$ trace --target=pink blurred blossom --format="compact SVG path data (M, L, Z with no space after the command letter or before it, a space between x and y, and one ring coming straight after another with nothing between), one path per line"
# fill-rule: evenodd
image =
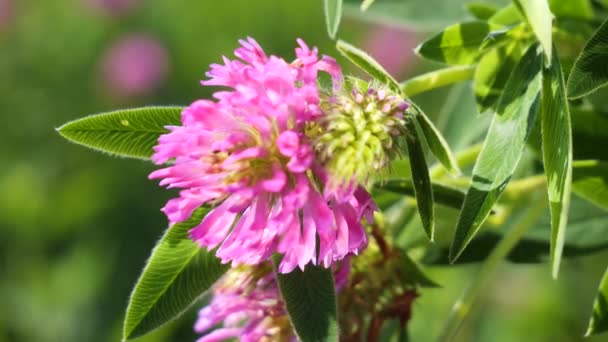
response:
M113 16L120 16L125 15L130 13L134 10L141 4L141 0L86 0L91 8L103 14Z
M403 28L399 27L385 25L381 25L373 28L366 38L363 44L364 49L368 52L391 74L396 77L401 76L406 72L415 58L413 50L417 44L417 40L414 33Z
M123 37L113 43L102 56L101 65L102 77L109 92L118 97L130 97L146 95L159 88L165 81L168 75L169 59L167 51L161 43L153 37L143 34L132 34Z
M13 7L12 0L0 0L0 28L7 26L12 19L13 17Z

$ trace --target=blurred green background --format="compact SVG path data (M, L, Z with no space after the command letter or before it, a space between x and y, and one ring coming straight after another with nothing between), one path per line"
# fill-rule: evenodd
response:
M210 63L221 61L221 55L230 56L240 37L252 36L270 53L292 59L296 38L300 37L330 56L337 54L326 34L321 1L241 0L208 1L112 0L0 0L0 124L3 129L0 155L0 341L118 341L128 295L150 251L167 224L159 209L172 194L147 179L154 166L145 162L113 158L67 143L53 130L64 122L92 113L151 104L184 104L209 95L211 90L198 85ZM457 341L579 341L582 336L607 254L603 254L565 262L559 281L552 281L547 265L525 266L505 266L483 297L482 309L469 320ZM462 1L428 1L424 12L411 25L395 25L395 19L385 21L385 27L351 16L341 28L341 37L367 49L400 79L431 67L413 58L412 48L434 28L464 16ZM452 304L478 269L476 265L451 268L437 267L427 270L443 288L424 291L414 305L411 333L412 341L429 341L438 334ZM139 341L194 341L197 337L191 330L197 310L192 310L186 316ZM449 95L445 89L420 97L421 104L433 116Z

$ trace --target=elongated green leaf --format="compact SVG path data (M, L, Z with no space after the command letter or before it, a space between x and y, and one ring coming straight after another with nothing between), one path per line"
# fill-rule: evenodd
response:
M328 34L330 38L335 39L336 35L338 31L342 15L342 0L324 0L324 7L325 13L326 23Z
M495 25L502 25L506 26L515 24L524 19L521 14L515 5L509 4L496 12L492 17L488 19L488 22Z
M418 133L415 122L408 122L410 136L407 136L407 145L410 163L413 187L419 213L424 230L431 241L434 239L434 224L433 191L428 168L424 154L422 142L423 136Z
M302 342L339 341L339 335L337 315L337 303L334 285L334 279L331 270L308 264L303 272L298 268L288 274L277 274L280 291L295 331Z
M498 10L498 8L492 5L486 3L480 2L473 2L465 4L469 13L473 15L477 19L482 20L486 20L492 17Z
M463 203L465 195L463 191L437 183L433 183L431 184L434 202L456 209L460 209ZM411 197L415 197L415 190L411 179L392 179L375 186L375 188L401 194L406 195Z
M437 159L447 170L456 175L461 173L455 158L448 144L445 139L429 118L424 113L421 109L416 106L417 113L415 117L420 128L431 151Z
M491 25L484 21L474 21L453 25L448 27L443 31L427 40L416 48L416 53L421 56L427 59L454 65L467 65L474 64L480 55L480 48L484 40L493 29Z
M469 80L474 76L475 66L455 66L453 67L445 68L426 73L412 78L406 81L401 84L402 91L409 97L428 91L451 84L464 81Z
M386 85L393 90L400 93L400 87L397 81L376 61L364 51L344 41L338 40L336 47L339 52L364 71L374 78Z
M120 110L101 114L93 115L67 123L57 129L60 135L73 142L97 150L119 156L144 159L149 159L153 152L152 147L156 145L159 136L168 132L165 126L180 125L180 119L181 107L144 107L135 109Z
M479 112L482 113L491 108L495 105L503 91L508 79L517 63L523 54L523 50L518 42L513 42L490 51L482 57L476 69L474 77L474 90Z
M599 207L608 210L608 162L595 160L586 160L584 161L575 161L573 165L573 178L572 189L577 195L585 199Z
M608 70L606 67L606 61L608 57L608 18L602 24L589 40L586 43L583 49L577 58L569 76L567 85L568 93L568 97L572 99L585 96L608 84Z
M592 315L590 319L587 331L585 336L589 336L599 334L608 331L608 267L600 283L597 295L594 303Z
M128 340L144 334L179 316L198 298L214 284L228 269L228 265L222 265L218 259L212 253L202 249L191 240L188 235L189 230L198 224L209 210L201 207L195 211L190 219L170 227L155 247L145 267L134 288L129 301L123 328L123 340Z
M552 60L552 25L553 15L550 10L549 5L547 0L514 0L515 4L527 20L540 43L543 49L546 59L547 65L550 65Z
M551 68L543 73L543 82L541 114L542 122L542 148L543 158L548 187L548 194L551 212L551 261L553 278L557 277L563 248L569 209L572 175L572 132L568 102L566 96L566 90L562 71L556 51L554 50Z
M542 59L538 52L538 45L536 44L529 48L513 72L498 103L496 112L481 151L474 168L472 183L467 193L458 221L450 253L450 261L455 261L480 228L508 183L520 159L530 132L532 128L539 106L542 83Z
M549 6L552 12L555 16L560 17L583 19L593 19L594 14L592 6L591 1L587 0L549 0Z

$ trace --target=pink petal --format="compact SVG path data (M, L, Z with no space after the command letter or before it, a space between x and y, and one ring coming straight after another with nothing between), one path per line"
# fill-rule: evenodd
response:
M242 328L221 328L215 330L210 333L205 335L197 340L196 342L218 342L225 341L232 338L238 338L241 334Z
M279 164L273 164L273 173L271 179L262 180L261 185L264 190L275 193L282 191L286 183L287 177L281 168Z
M286 131L281 133L277 139L277 145L279 150L281 154L287 157L292 157L297 153L299 146L299 138L298 134L293 131Z
M221 205L210 211L199 225L190 230L190 237L201 246L210 249L214 248L225 239L228 232L232 226L237 215L237 214L229 211L228 209L232 204L231 198L227 198Z

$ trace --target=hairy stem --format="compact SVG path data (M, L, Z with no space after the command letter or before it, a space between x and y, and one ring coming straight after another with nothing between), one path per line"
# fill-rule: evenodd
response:
M472 79L475 71L475 66L455 66L457 67L452 67L441 69L420 75L402 83L401 86L402 91L409 97L437 88L451 84Z

